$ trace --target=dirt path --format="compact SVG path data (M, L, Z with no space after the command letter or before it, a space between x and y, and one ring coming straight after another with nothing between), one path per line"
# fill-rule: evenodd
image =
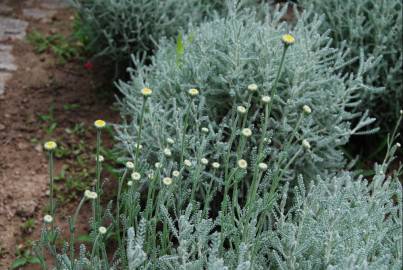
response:
M102 96L92 78L91 71L85 70L79 61L62 65L58 64L58 59L49 51L39 55L34 52L34 47L26 41L27 33L34 30L46 33L70 33L72 26L72 12L63 0L0 0L0 7L0 269L7 269L20 251L29 245L29 239L38 234L41 225L39 221L44 214L48 191L47 162L46 156L41 147L46 139L63 140L61 144L66 149L74 148L77 144L94 144L94 133L91 128L94 119L101 118L112 121L117 119L117 113L111 110L111 98ZM59 172L65 164L75 163L77 156L82 154L73 151L64 154L56 161ZM61 183L62 188L65 183Z

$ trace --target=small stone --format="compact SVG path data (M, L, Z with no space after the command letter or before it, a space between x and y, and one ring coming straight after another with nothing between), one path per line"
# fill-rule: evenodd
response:
M17 145L17 146L19 150L23 150L27 149L29 145L23 142L19 142Z
M6 128L5 125L4 125L0 123L0 131L4 130Z
M43 151L42 145L41 144L37 144L35 147L35 150L40 153L44 152Z
M61 9L69 7L69 0L41 0L41 7L52 10Z
M51 10L47 10L34 8L26 8L28 9L23 9L23 14L26 18L27 17L35 19L46 19L51 18L55 15L56 11Z
M32 217L35 212L36 206L37 208L37 203L33 200L29 200L25 201L19 202L17 212L16 210L16 215L20 216L21 217Z
M24 39L24 38L26 34L26 29L28 25L28 22L16 19L0 16L0 41L9 40L20 39Z

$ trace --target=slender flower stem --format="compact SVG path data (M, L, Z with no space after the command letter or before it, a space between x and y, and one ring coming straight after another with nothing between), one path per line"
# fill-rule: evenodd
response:
M70 222L69 230L70 228L70 261L72 265L72 269L74 269L75 259L75 251L74 247L75 243L75 224L80 211L85 201L85 195L81 200L72 218L71 218L69 224Z
M270 117L272 109L274 98L277 92L277 88L278 82L282 72L285 58L287 50L289 46L284 44L282 55L276 77L270 92L271 97L272 101L265 105L265 114L264 121L262 129L262 135L260 140L256 162L252 179L252 186L247 197L247 202L246 204L247 208L251 206L255 200L257 191L262 175L263 174L259 174L258 164L264 159L263 153L264 155L263 147ZM245 231L244 229L243 238L248 234L247 225L250 219L251 210L249 210L248 213L244 219L244 225ZM273 183L272 182L272 188L270 192L276 192L277 184L273 190Z
M95 255L95 253L98 249L98 243L99 239L101 236L100 232L99 234L98 232L94 242L92 249L91 256L91 262L92 262Z
M50 195L50 213L53 218L54 218L55 209L54 194L54 166L53 155L53 151L49 151L49 167L48 165L49 173L49 181Z
M120 231L120 201L122 186L127 174L128 170L127 168L126 168L122 176L119 180L118 187L118 191L116 203L116 230L118 242L118 245L121 249L121 244L122 244L121 240Z
M198 150L197 155L197 160L198 162L196 167L196 171L192 176L192 187L191 192L190 203L194 203L193 202L195 198L195 194L197 189L197 185L201 175L202 171L202 165L200 160L202 159L202 155L204 148L206 144L206 139L204 135L202 141L201 145Z
M226 181L229 171L229 163L231 155L231 151L232 145L235 139L236 135L236 128L238 124L239 117L237 114L234 121L233 120L233 125L231 128L231 132L230 139L229 139L227 152L225 158L225 162L224 167L225 165L224 174L224 181Z
M251 189L252 194L248 197L247 202L247 206L250 206L254 199L255 199L256 193L255 189L260 185L256 182L260 180L258 177L258 164L262 161L264 152L263 147L270 117L273 101L265 105L265 114L264 121L262 129L262 134L259 145L258 150L258 158L256 159L256 163L254 168L254 172L252 182L252 186L255 187ZM274 82L271 91L271 96L273 100L277 92L277 86L283 67L286 54L288 47L286 44L283 48L283 51L278 71ZM293 135L296 130L294 128ZM297 126L299 126L299 120Z
M144 96L143 100L141 112L140 119L139 128L137 136L137 142L135 158L135 169L138 170L138 161L140 152L141 138L143 125L144 119L144 115L147 98L145 97Z
M277 86L280 76L282 72L283 67L286 54L288 47L289 46L284 46L279 68L274 82L270 94L273 101L269 103L268 116L269 119L272 110L272 106L275 96L277 92Z
M185 112L183 123L181 138L181 144L180 163L180 168L184 167L183 166L184 156L184 151L186 143L185 141L185 137L188 124L188 115L190 106L188 104L186 109ZM179 213L181 211L182 201L182 193L183 193L182 189L182 185L179 185L179 192L178 209ZM182 174L179 179L180 180L182 180Z
M101 129L97 129L97 133L96 150L96 192L97 194L95 210L95 219L97 223L99 223L101 218L100 200L101 194L101 178L101 163L99 159L100 155L101 137Z

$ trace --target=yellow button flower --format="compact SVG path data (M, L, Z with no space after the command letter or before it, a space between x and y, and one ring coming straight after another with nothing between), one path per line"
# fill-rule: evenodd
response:
M294 36L293 36L290 34L284 34L282 37L282 42L286 45L291 45L295 43L295 40Z
M188 92L190 96L194 97L198 95L199 94L199 90L194 88L190 89L189 88Z
M246 169L248 165L246 161L247 160L241 159L238 161L238 164L239 168L244 169Z
M56 142L52 141L49 141L44 144L44 148L49 151L51 151L55 149L56 149L57 145Z
M96 120L94 123L95 127L99 129L101 129L105 127L106 126L106 122L103 120Z
M144 97L147 97L151 95L152 93L152 89L146 87L142 89L141 92Z
M172 178L168 177L164 177L166 178L163 178L162 182L166 185L168 186L172 184L173 180L172 182Z

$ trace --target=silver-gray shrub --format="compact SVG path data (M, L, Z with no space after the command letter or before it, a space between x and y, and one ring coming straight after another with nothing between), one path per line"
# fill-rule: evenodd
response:
M371 91L366 92L362 97L362 106L371 110L374 115L378 117L383 125L389 128L393 126L399 114L399 111L403 105L403 71L402 67L403 59L402 45L403 41L403 35L402 2L399 0L336 0L325 1L319 0L300 0L297 2L305 8L314 10L317 14L323 15L325 19L321 29L323 32L329 30L335 47L340 47L346 45L349 46L351 58L358 57L363 54L367 57L374 56L374 64L371 70L364 78L367 83L379 87L384 87L384 91L380 93ZM347 66L345 70L354 72L360 69L361 65L360 61L355 61Z
M140 89L146 86L154 90L153 101L144 131L143 143L151 153L160 153L166 146L166 137L178 138L188 101L188 88L199 88L202 101L194 112L203 117L197 121L193 121L189 133L198 135L200 126L206 126L225 137L230 129L228 125L237 105L250 106L251 115L247 124L255 133L259 134L261 125L260 121L264 112L260 101L261 95L270 95L281 60L283 49L280 36L290 31L296 38L296 43L289 48L285 57L283 71L279 79L277 94L272 98L273 104L267 137L271 137L272 146L265 146L273 152L270 157L284 156L287 161L298 151L300 145L293 143L290 148L284 151L287 140L294 132L304 105L312 107L312 113L301 122L294 141L308 140L313 147L308 154L298 156L285 174L295 179L295 173L301 173L312 176L325 171L341 167L345 164L341 148L353 134L360 134L360 130L373 121L364 114L360 119L360 113L350 113L351 109L357 105L356 99L366 87L362 80L365 73L364 68L355 74L343 75L341 70L348 62L345 50L331 48L331 39L326 35L319 32L322 23L319 17L309 21L310 14L302 14L293 28L280 20L286 9L273 11L265 22L256 21L253 13L233 13L227 18L219 19L191 28L180 43L174 43L166 40L161 42L160 48L151 59L152 65L142 65L139 59L134 59L137 70L131 70L131 81L117 84L124 96L121 109L123 115L127 116L127 125L123 125L118 136L127 151L132 154L138 128L136 115L141 109ZM208 151L222 155L217 151L225 151L225 145L212 141L205 146ZM259 86L258 92L249 103L247 86L253 83ZM351 122L359 117L358 125L353 126ZM253 143L249 147L250 151L258 145ZM198 144L194 140L194 151Z
M402 188L397 175L391 177L385 175L384 167L377 165L377 173L369 183L361 176L357 178L350 173L346 172L334 177L320 178L313 182L306 191L302 180L296 191L295 205L287 214L279 206L274 230L270 234L269 240L273 250L271 259L275 260L279 269L402 269Z
M118 66L121 65L124 69L129 63L130 54L136 54L141 55L151 53L156 47L158 40L163 37L176 37L179 32L191 22L199 23L205 14L210 9L204 4L197 0L89 0L73 0L78 11L82 26L88 36L88 47L97 54L95 56L104 56Z
M289 212L284 209L287 197L287 188L275 212L271 228L252 237L247 244L242 243L237 254L230 250L226 251L224 258L217 257L219 233L212 233L203 238L198 238L200 227L211 230L204 219L193 225L188 216L181 216L178 221L184 232L178 233L178 237L183 237L173 255L159 257L158 269L209 269L213 270L224 269L391 269L402 269L402 188L397 175L393 177L386 177L382 166L378 166L376 176L368 183L362 176L356 177L350 172L345 172L333 177L320 178L310 184L306 191L302 180L295 190L296 195L295 202ZM138 245L127 251L133 262L140 262L139 267L130 269L149 269L150 265L139 261L143 258L144 252ZM252 261L251 255L254 245L259 246L258 257ZM134 240L133 229L129 229L129 242Z

